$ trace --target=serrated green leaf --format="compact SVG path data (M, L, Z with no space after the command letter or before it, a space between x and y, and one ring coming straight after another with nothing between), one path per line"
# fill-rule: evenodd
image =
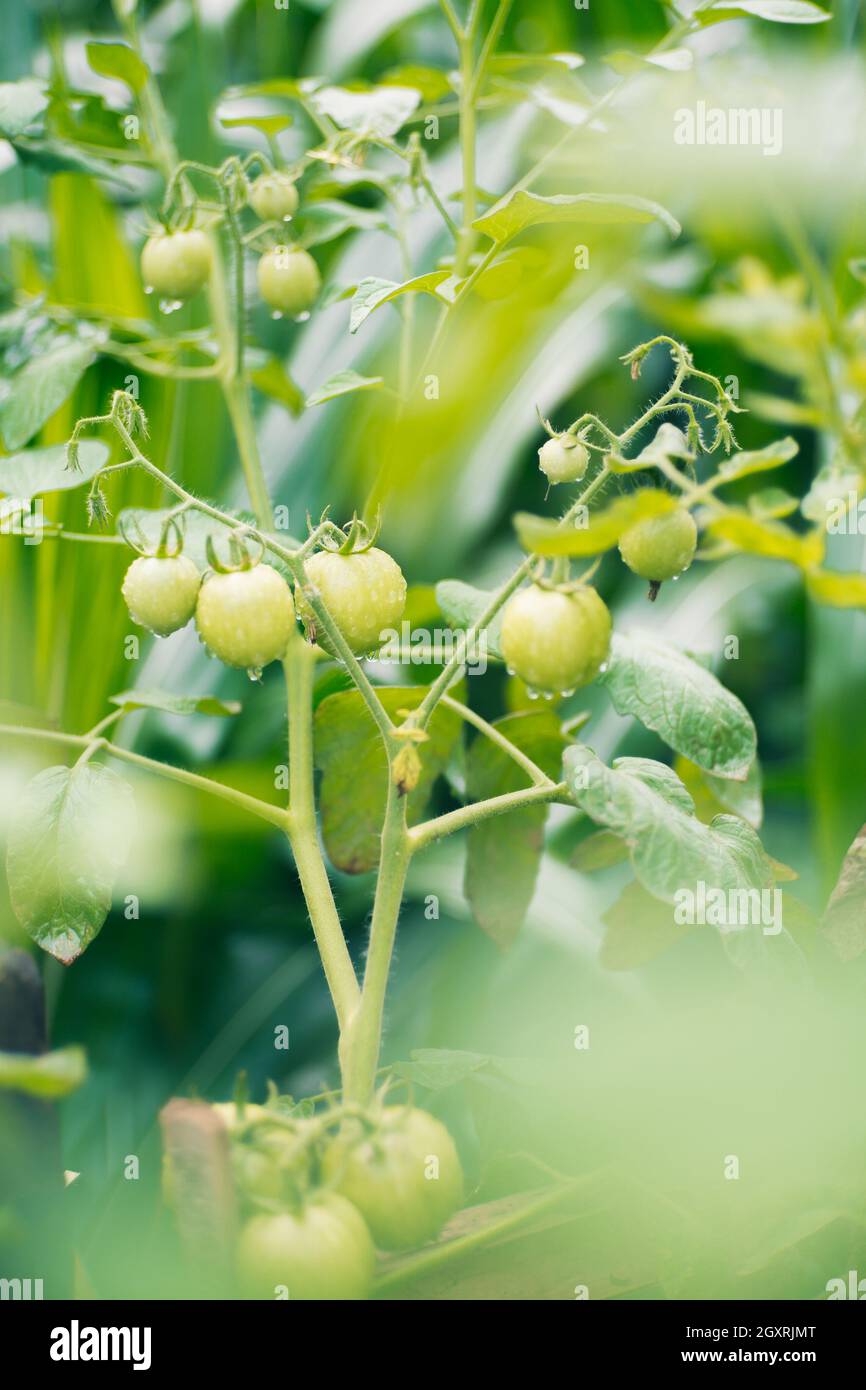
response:
M322 87L310 95L310 103L319 114L329 117L342 129L349 129L362 134L371 134L388 137L396 134L417 109L421 100L420 92L412 88L384 85L361 90L351 90L336 86Z
M67 453L65 445L25 450L0 459L0 493L29 503L32 498L49 492L70 490L86 484L107 462L110 450L103 442L95 440L81 441L78 450L79 469L67 468Z
M101 76L120 81L136 93L140 93L147 84L149 73L147 65L139 55L125 43L114 41L94 41L86 43L86 51L88 62L92 70Z
M784 465L798 454L799 448L797 441L791 437L786 437L758 451L739 452L723 460L718 471L726 483L757 472L768 471Z
M0 407L0 433L8 450L13 451L21 448L69 397L96 356L95 343L75 340L62 340L43 354L29 362L8 381Z
M677 648L650 633L613 634L609 663L602 680L618 713L632 716L658 734L670 747L716 777L744 780L755 758L757 741L754 723L742 702L721 684L711 672Z
M511 945L520 930L533 896L543 847L543 836L548 807L543 805L523 808L473 826L468 835L464 890L477 924L503 949ZM507 716L495 722L497 729L552 777L558 777L566 741L554 712L546 708ZM473 739L467 758L467 797L474 802L528 786L527 773L501 748L481 735Z
M127 711L146 709L153 709L172 714L187 715L199 713L212 716L233 716L239 714L243 708L239 701L224 700L212 695L198 696L181 695L157 690L128 690L109 697L109 702Z
M445 281L451 278L448 270L438 270L414 278L403 283L398 283L371 277L363 278L357 287L352 304L350 322L350 333L355 334L371 313L381 306L406 293L426 293L435 295L438 287Z
M358 691L354 690L331 695L320 703L315 716L316 763L322 774L320 805L323 837L330 860L339 869L348 873L363 873L375 868L379 857L379 842L388 786L389 770L380 735ZM406 798L409 824L421 821L435 780L443 771L463 728L460 715L439 704L428 726L429 740L419 747L423 770L417 787ZM400 709L414 709L426 693L423 687L387 687L377 692L390 716L395 717Z
M320 405L339 397L353 393L378 389L384 386L384 377L365 377L350 368L333 376L307 398L305 405L309 408Z
M617 543L623 532L640 520L672 511L677 504L672 494L659 489L645 488L629 496L622 496L595 513L584 508L572 526L564 527L554 520L525 513L516 513L514 523L521 546L529 553L547 557L564 556L585 556L603 553Z
M13 138L23 133L49 106L49 96L44 82L36 79L26 78L16 82L0 82L0 137Z
M699 882L724 891L769 886L772 882L772 869L755 830L739 817L720 815L707 826L696 818L694 804L684 785L669 767L643 758L619 758L609 769L587 746L579 745L566 749L564 764L566 781L575 803L597 823L625 839L636 875L652 895L671 903L679 889L692 888Z
M84 1049L77 1046L70 1046L35 1056L17 1053L0 1052L0 1089L10 1089L43 1100L55 1100L67 1096L83 1084L87 1077L87 1063Z
M645 223L660 220L675 237L681 230L678 222L661 205L638 197L590 193L545 197L519 189L503 198L474 222L473 227L498 243L504 243L529 227L555 223L600 224Z
M462 632L469 631L487 609L493 597L492 593L478 589L459 580L445 580L438 583L435 588L436 602L451 627ZM484 630L487 654L501 658L500 640L502 620L501 609Z
M709 521L705 529L709 536L729 543L744 552L787 561L804 570L814 570L824 557L825 539L821 531L815 530L801 535L778 523L760 520L741 510L730 509L724 514Z
M132 793L128 785L112 771L93 762L73 767L58 766L46 769L27 784L17 807L7 846L7 875L10 899L16 917L33 940L62 963L71 964L98 935L110 908L115 877L127 855L133 828Z

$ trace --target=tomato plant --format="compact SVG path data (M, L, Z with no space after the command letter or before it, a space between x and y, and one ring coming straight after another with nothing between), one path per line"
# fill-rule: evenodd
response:
M856 657L866 586L856 540L866 444L865 226L850 188L802 200L803 149L760 204L781 137L758 118L748 155L736 120L752 70L718 34L790 28L785 55L829 17L809 0L679 3L640 21L622 4L611 19L509 0L408 4L402 17L353 1L262 18L254 55L225 53L226 81L176 117L182 75L208 66L165 60L173 10L117 2L111 35L86 42L87 82L52 31L45 61L0 86L0 132L23 190L3 268L13 285L1 316L2 653L9 676L0 723L16 804L5 834L9 936L96 980L119 922L168 921L147 988L97 986L91 1018L119 998L165 1027L166 1075L147 1094L225 1095L230 1073L250 1067L267 1103L172 1101L163 1108L165 1206L192 1264L223 1296L358 1299L400 1288L591 1197L608 1152L635 1151L653 1036L675 1079L670 1114L688 1112L699 1058L724 1090L719 1031L765 1027L778 980L780 1017L796 1032L808 989L832 1017L839 965L866 952L847 900L863 872L857 847L832 885L863 811L836 729L862 671L833 683L831 662ZM742 1115L706 1102L692 1132L645 1148L660 1206L673 1202L668 1153L687 1149L701 1175L703 1133L728 1161ZM60 1096L83 1078L62 1051L47 1066L11 1065L9 1087ZM807 726L786 664L804 629L818 633ZM201 1058L186 1070L184 1008L201 993ZM537 1143L525 1096L565 1126L563 1142ZM555 1296L570 1297L581 1275L559 1249ZM750 1113L752 1172L776 1149ZM45 985L61 1020L74 983L60 989L49 960ZM731 90L709 139L706 91ZM744 163L693 166L691 145ZM292 70L282 19L308 46ZM768 66L778 37L747 40ZM534 1080L521 1080L520 1049L536 1058ZM653 1250L649 1288L669 1278ZM800 107L780 78L779 110Z

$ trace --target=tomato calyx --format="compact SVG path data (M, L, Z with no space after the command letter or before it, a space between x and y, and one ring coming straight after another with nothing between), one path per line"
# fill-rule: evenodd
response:
M249 537L258 547L258 554L251 554L246 543L246 532L243 538L236 532L231 532L228 541L230 557L228 561L221 558L217 552L213 536L209 534L206 539L205 546L207 558L212 572L220 574L230 574L248 571L256 567L264 559L265 547L259 537Z

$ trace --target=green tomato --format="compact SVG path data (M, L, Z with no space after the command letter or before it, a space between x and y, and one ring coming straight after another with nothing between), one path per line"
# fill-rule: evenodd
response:
M185 626L194 614L201 584L201 577L197 568L189 558L181 554L173 557L140 557L134 560L126 572L122 586L122 593L133 621L161 637L165 637Z
M299 195L294 182L286 173L263 173L255 180L250 189L249 202L257 216L263 221L291 219L298 207Z
M646 518L628 529L620 538L619 549L624 562L634 573L656 585L680 574L688 568L693 560L697 544L697 527L693 517L685 508L679 507L660 516Z
M377 650L384 640L382 634L399 623L405 607L407 587L402 571L392 557L380 549L374 547L366 551L343 555L335 552L319 551L306 562L306 572L309 582L317 591L348 644L355 653L364 654ZM298 610L310 637L315 631L316 619L304 595L298 590Z
M375 1134L348 1125L323 1154L323 1172L360 1211L380 1248L393 1250L417 1246L433 1238L463 1201L463 1175L454 1143L446 1128L427 1112L405 1106L385 1107Z
M259 260L257 271L258 286L263 299L271 308L280 313L296 317L309 311L321 290L321 278L316 262L308 252L300 248L279 246L265 252Z
M531 691L553 694L566 694L595 680L608 657L611 637L611 618L607 607L594 589L585 586L568 593L533 585L512 596L504 610L501 632L501 650L510 672L519 676Z
M374 1271L375 1254L369 1231L357 1209L338 1193L322 1193L295 1212L253 1216L241 1230L237 1250L237 1269L242 1290L247 1298L273 1299L283 1287L291 1300L323 1301L364 1299L368 1295Z
M159 233L149 238L143 248L141 258L142 277L146 288L154 290L158 295L174 300L185 300L202 288L208 279L211 268L211 250L207 235L200 229L168 233Z
M201 639L212 654L230 666L255 672L283 656L296 623L291 591L282 576L269 565L262 563L252 568L231 573L215 573L205 579L200 591L196 608L196 623Z
M232 1134L251 1121L263 1119L271 1114L265 1106L249 1103L244 1104L240 1110L234 1101L226 1102L215 1103L210 1107Z
M568 483L578 481L583 478L588 465L589 457L587 448L573 437L565 434L555 438L551 438L538 450L539 468L552 484Z

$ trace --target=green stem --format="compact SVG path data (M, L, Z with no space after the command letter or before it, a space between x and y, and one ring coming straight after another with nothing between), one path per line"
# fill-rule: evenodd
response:
M504 813L538 804L545 804L567 795L566 783L555 784L549 781L546 785L539 785L504 794L462 807L420 824L408 832L410 852L414 854L436 840Z
M360 998L358 983L348 950L321 851L318 844L314 792L312 723L312 684L317 658L298 633L292 640L284 662L288 699L289 725L289 805L287 831L306 904L340 1027L342 1031L357 1008Z
M495 744L526 772L536 786L552 785L552 781L539 766L495 727L468 706L447 695L442 695L441 703L460 715L463 720L477 729L490 741Z
M385 999L395 936L410 855L409 839L406 827L406 802L389 777L389 790L381 841L381 849L368 952L360 1007L341 1041L341 1058L344 1070L344 1094L349 1101L365 1106L372 1099L379 1058Z
M455 267L455 273L462 278L467 272L475 239L475 235L472 225L477 213L476 138L476 116L474 103L473 34L469 32L460 39L460 138L462 162L463 194L463 221L459 237Z

